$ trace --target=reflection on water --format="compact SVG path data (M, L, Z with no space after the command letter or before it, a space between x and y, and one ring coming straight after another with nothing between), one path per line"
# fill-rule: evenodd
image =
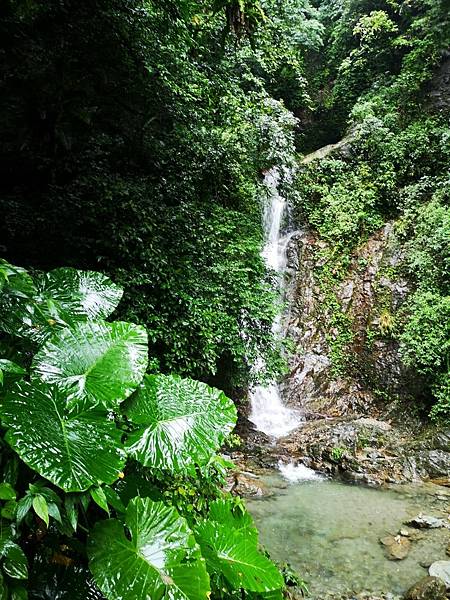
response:
M442 517L446 502L418 487L398 488L394 490L379 490L347 485L327 480L288 484L277 474L265 480L275 493L269 498L247 501L248 506L260 531L260 540L269 551L273 559L282 562L289 562L309 584L312 598L319 600L326 598L328 592L347 593L364 591L401 593L428 572L420 565L446 559L445 549L450 537L448 530L441 529L429 530L422 532L409 528L411 532L421 538L413 543L409 556L402 561L388 561L378 539L390 533L396 534L406 520L421 512ZM449 494L444 489L441 494Z

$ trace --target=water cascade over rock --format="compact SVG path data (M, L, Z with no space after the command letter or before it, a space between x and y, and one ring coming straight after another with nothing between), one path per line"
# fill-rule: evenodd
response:
M264 222L265 242L262 255L266 262L267 266L277 272L280 277L279 292L282 297L285 291L284 274L287 261L287 249L290 241L295 231L283 231L283 221L286 210L286 199L279 193L278 186L280 174L274 169L265 174L265 183L269 193L264 212ZM301 416L298 412L289 408L283 404L278 382L274 381L268 384L255 387L250 394L251 413L249 418L259 431L276 438L284 436L298 426L301 421ZM275 335L283 337L284 333L281 314L275 320L272 327Z

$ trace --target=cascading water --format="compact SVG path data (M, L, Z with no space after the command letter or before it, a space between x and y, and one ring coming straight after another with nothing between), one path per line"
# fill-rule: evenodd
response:
M262 253L268 267L280 274L280 296L284 291L283 274L285 270L287 261L287 248L290 240L295 232L290 232L282 236L282 228L283 218L286 208L286 200L278 192L279 174L275 169L268 172L265 177L265 183L269 192L269 197L264 212L265 244ZM299 425L301 418L297 412L283 405L278 383L274 381L267 385L255 387L250 394L251 413L249 418L258 430L274 437L282 437ZM272 330L275 335L282 335L282 319L280 314L273 323Z

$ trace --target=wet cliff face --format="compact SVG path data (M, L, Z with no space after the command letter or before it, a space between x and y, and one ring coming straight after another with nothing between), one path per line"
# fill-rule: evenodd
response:
M331 290L326 290L322 284L320 271L327 259L322 251L328 247L311 232L304 232L298 235L290 251L290 271L292 279L289 294L290 311L288 329L296 348L290 362L290 373L285 382L284 390L288 403L296 406L300 403L307 419L320 417L322 413L338 416L365 413L370 407L375 410L380 393L405 396L420 389L420 382L403 366L398 353L398 345L390 334L395 314L406 299L409 289L408 282L401 278L395 279L389 275L401 260L401 253L396 243L393 224L389 223L354 251L347 275ZM333 363L333 345L338 335L326 296L329 292L335 295L333 312L339 311L346 317L350 331L348 341L342 349L350 363L343 373Z
M398 481L421 479L448 480L450 459L450 436L427 425L420 413L414 410L423 388L420 377L402 364L394 332L396 320L411 289L409 282L401 275L402 249L395 235L395 222L390 222L354 250L346 274L331 288L323 283L323 274L331 249L311 231L303 230L294 237L289 248L288 275L289 279L287 303L290 308L285 318L288 332L293 344L293 350L289 363L289 373L283 382L282 393L286 404L303 412L305 423L281 442L281 447L311 466L355 480L370 482ZM345 341L339 340L340 330L335 318L336 312L340 313L350 331ZM340 345L339 351L346 359L345 368L336 367L336 344ZM329 295L334 297L331 306Z

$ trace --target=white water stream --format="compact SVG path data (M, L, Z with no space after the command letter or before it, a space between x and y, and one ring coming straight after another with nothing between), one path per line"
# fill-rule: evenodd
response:
M269 192L269 197L264 212L265 244L262 253L268 267L280 274L280 295L283 295L285 286L283 276L287 262L287 248L290 240L295 232L282 233L283 218L286 210L286 200L278 192L279 173L275 170L270 170L265 177L265 183ZM267 385L255 387L250 393L251 414L249 418L258 430L274 437L282 437L299 425L301 418L297 412L283 405L278 383L274 381ZM283 336L282 318L280 314L275 320L272 327L274 334Z

